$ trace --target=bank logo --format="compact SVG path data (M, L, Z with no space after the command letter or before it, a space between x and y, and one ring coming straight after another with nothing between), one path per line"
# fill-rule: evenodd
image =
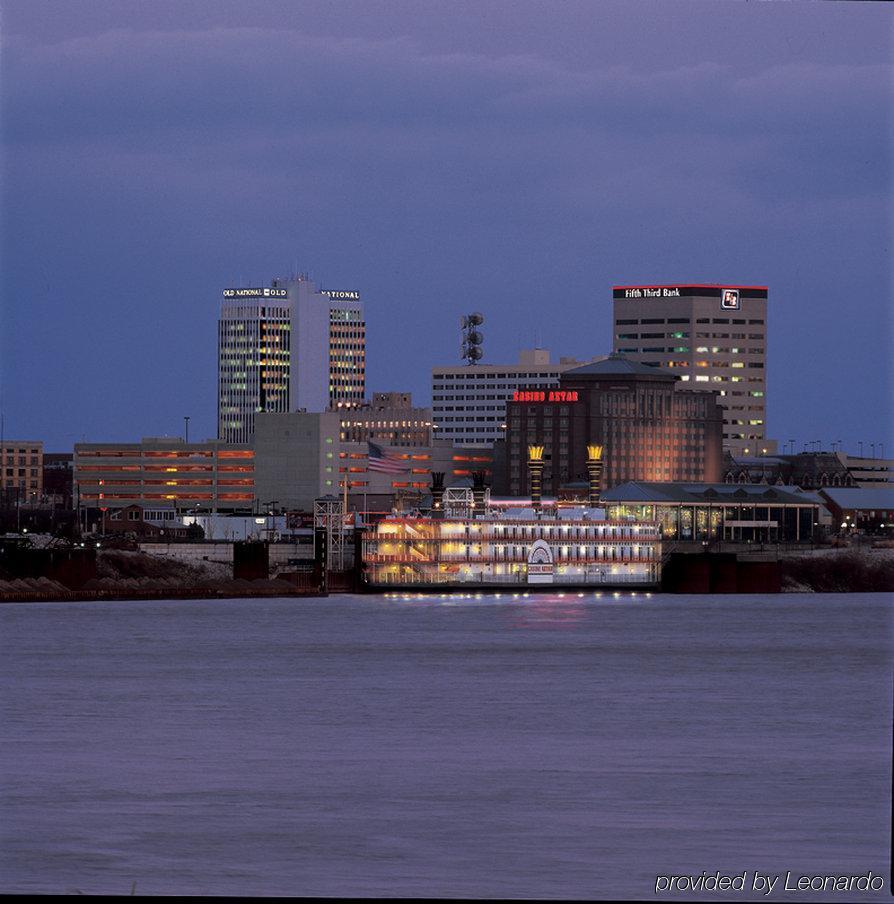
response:
M723 289L721 295L721 308L729 310L738 310L740 307L740 295L739 290L733 289Z

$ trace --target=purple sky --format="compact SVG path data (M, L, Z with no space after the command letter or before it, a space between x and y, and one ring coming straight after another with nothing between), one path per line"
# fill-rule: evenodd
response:
M7 0L1 4L0 119L2 126L2 319L0 323L1 401L7 437L44 439L48 451L69 450L77 440L111 441L182 432L183 415L191 415L191 439L216 433L216 320L222 288L265 283L298 267L329 287L361 290L368 311L368 390L408 389L427 404L431 365L458 361L458 316L469 309L485 313L485 362L505 362L538 339L556 355L590 356L611 348L611 285L646 282L727 282L770 286L768 426L772 438L845 442L845 448L883 442L892 454L891 299L892 10L884 4L567 2L165 2Z

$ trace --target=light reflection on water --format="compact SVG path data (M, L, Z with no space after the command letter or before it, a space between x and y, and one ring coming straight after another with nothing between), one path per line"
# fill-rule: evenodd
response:
M247 600L16 605L0 607L0 725L0 891L128 893L134 880L140 893L514 897L652 898L656 872L887 870L890 807L891 603L884 594L690 597L621 591L484 594L399 594L307 600Z

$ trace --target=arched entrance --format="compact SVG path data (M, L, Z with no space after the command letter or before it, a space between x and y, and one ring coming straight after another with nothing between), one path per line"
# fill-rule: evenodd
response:
M552 551L548 544L542 539L537 539L530 547L527 559L527 579L529 584L551 584L554 580L554 563Z

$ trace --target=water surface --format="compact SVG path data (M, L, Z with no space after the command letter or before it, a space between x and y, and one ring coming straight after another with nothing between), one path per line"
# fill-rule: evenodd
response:
M775 874L883 874L888 897L891 804L892 606L884 594L691 597L573 594L499 598L342 596L321 600L241 600L7 605L0 607L2 694L0 892L126 893L191 894L654 898L656 874ZM854 900L854 896L789 892L775 898Z

